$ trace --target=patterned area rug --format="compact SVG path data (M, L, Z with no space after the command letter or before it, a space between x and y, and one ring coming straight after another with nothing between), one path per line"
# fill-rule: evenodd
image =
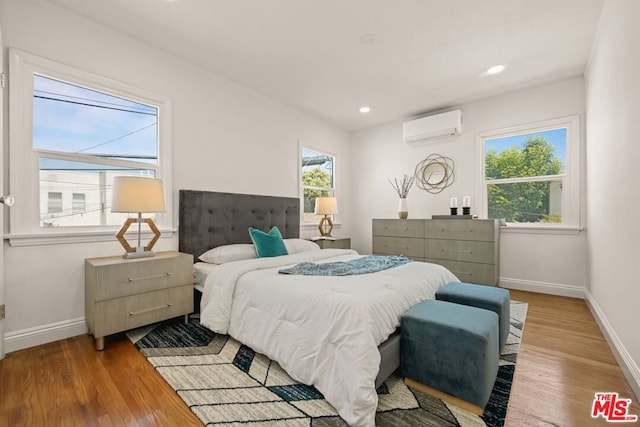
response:
M315 388L295 382L278 364L228 336L216 334L192 320L189 324L177 323L166 323L138 329L129 333L129 337L168 383L206 426L323 426L348 426ZM498 376L484 415L480 417L455 406L408 388L397 373L393 375L377 390L379 399L376 420L377 427L432 426L479 426L500 427L504 424L516 360L527 311L527 304L512 301L510 336L501 355Z

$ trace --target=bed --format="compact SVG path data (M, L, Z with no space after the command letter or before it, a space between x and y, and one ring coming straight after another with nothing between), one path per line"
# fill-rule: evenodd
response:
M216 332L229 334L239 341L276 361L296 380L316 387L350 425L374 426L377 403L376 387L398 366L399 358L397 328L401 313L421 300L432 298L439 286L458 279L450 272L439 265L414 262L372 274L340 277L314 277L278 274L279 270L304 262L319 263L354 260L361 256L354 251L338 249L319 249L270 258L256 258L208 266L206 274L199 268L202 281L201 323ZM295 198L249 195L188 190L180 190L179 251L194 254L194 259L213 248L235 244L251 244L248 228L253 227L267 231L276 225L285 240L299 238L300 201Z

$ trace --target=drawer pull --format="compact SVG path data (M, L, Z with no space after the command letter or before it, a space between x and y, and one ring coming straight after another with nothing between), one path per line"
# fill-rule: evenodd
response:
M441 249L441 252L459 253L473 254L473 251L467 250L451 250Z
M137 315L145 313L162 309L170 307L174 304L168 303L164 305L151 308L132 312L129 312L128 315L131 316Z
M164 277L171 276L171 273L169 272L166 273L144 277L134 278L128 278L128 282L132 282L136 281L153 279L156 278L160 278Z
M396 246L386 245L383 247L393 249L409 249L409 247L407 246Z
M444 232L472 232L475 230L471 229L455 229L451 228L447 229L448 228L442 228L441 231Z

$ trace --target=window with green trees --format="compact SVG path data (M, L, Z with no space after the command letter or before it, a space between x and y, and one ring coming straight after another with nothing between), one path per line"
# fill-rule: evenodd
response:
M316 197L335 196L335 157L329 154L306 148L302 148L301 163L301 169L303 200L303 222L319 222L320 216L314 214Z
M577 117L555 126L528 127L524 132L513 131L501 134L497 132L483 139L483 179L484 185L486 217L505 219L507 223L559 225L577 225L579 206L579 143Z

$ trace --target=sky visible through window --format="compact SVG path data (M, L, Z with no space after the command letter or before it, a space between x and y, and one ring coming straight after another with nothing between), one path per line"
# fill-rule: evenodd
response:
M487 152L492 148L496 150L499 155L504 149L515 147L522 147L530 137L542 136L555 147L554 155L562 160L563 165L566 165L566 146L567 128L560 128L551 130L537 132L512 136L486 140L485 145L485 151Z
M67 153L76 153L139 161L157 164L157 127L158 113L156 108L146 105L34 74L33 125L33 148ZM41 169L90 169L96 166L77 162L71 163L52 159L41 160Z

